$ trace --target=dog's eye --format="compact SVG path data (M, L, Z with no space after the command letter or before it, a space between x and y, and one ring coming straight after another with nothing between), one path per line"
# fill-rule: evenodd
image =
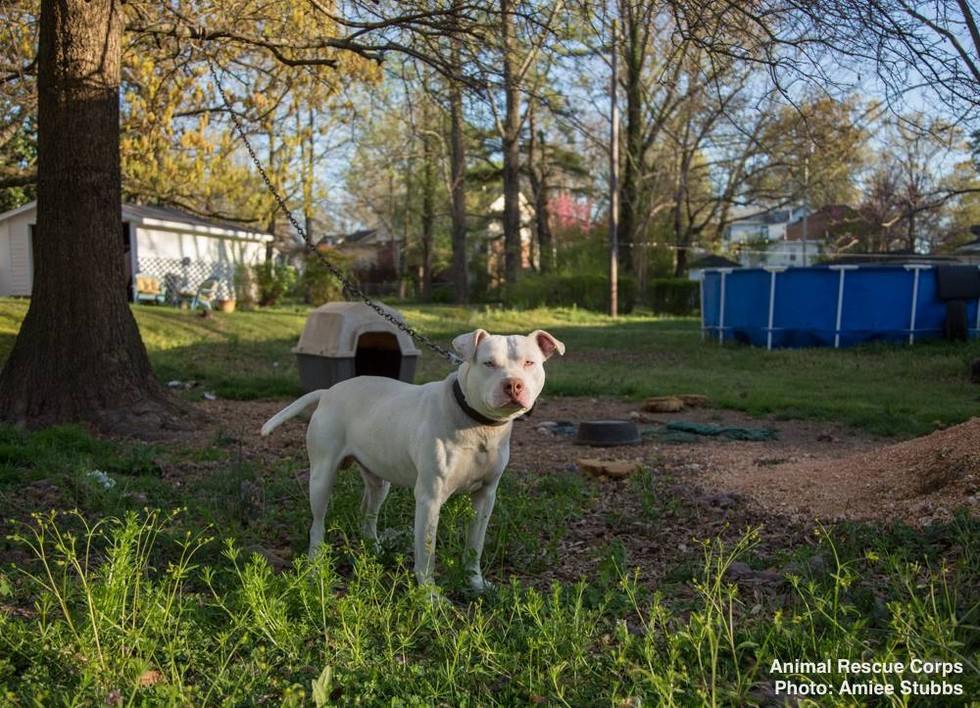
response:
M529 368L534 366L536 362L535 362L531 360L526 360L524 363L524 368Z
M490 360L486 360L488 361L483 362L484 366L485 366L492 369L497 367L494 361Z

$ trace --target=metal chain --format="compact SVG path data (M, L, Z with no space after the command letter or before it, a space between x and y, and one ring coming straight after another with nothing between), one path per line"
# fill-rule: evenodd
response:
M452 364L459 364L462 360L454 353L444 348L425 335L405 323L380 304L371 299L360 287L346 276L341 269L331 262L317 249L310 236L294 216L282 196L269 177L246 134L239 118L230 104L211 57L204 53L214 83L240 137L252 161L262 178L268 190L295 230L303 238L305 251L315 255L328 271L340 281L346 294L360 299L381 317L412 338L448 360Z

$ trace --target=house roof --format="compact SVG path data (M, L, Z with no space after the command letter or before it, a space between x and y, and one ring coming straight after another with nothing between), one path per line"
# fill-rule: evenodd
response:
M36 201L32 201L18 207L14 208L0 214L0 222L1 222L18 215L32 210L36 208Z
M731 215L731 224L772 224L789 223L798 207L794 206L788 206L776 208L771 208L759 205L744 205L733 209Z
M980 238L974 240L961 245L954 249L954 253L970 254L980 252Z
M149 226L157 226L165 229L190 231L208 235L253 240L270 241L274 238L267 232L243 224L218 220L191 214L175 208L125 203L122 206L122 216L124 221L134 222ZM0 222L13 217L36 209L36 200L0 214Z
M271 237L267 230L258 229L241 222L233 222L191 214L182 210L172 207L124 203L123 208L124 219L132 220L168 222L222 229L228 231L246 234L251 234L258 237Z
M707 269L714 268L738 268L742 267L739 262L714 254L709 254L692 262L688 266L689 270Z
M874 226L854 208L843 204L833 204L824 206L787 225L784 240L791 241L803 241L803 227L806 223L808 234L808 240L823 240L827 238L839 238L843 236L867 233Z
M325 235L319 239L318 245L341 247L351 245L381 245L391 242L399 242L403 239L399 236L390 236L387 231L382 231L377 228L359 229L349 233L337 233Z
M349 234L343 237L345 243L356 243L368 239L377 233L379 229L360 229Z
M829 259L826 264L841 265L901 265L923 263L958 263L957 258L950 256L931 254L918 254L907 250L892 251L884 253L859 253L840 255Z

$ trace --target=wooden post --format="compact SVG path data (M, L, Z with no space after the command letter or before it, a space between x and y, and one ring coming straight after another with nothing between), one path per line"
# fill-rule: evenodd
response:
M609 169L610 206L609 217L609 270L610 292L610 316L616 318L618 314L618 236L619 198L618 176L619 148L619 120L617 100L618 86L618 57L617 24L615 18L612 22L612 44L610 94L611 117L610 136Z

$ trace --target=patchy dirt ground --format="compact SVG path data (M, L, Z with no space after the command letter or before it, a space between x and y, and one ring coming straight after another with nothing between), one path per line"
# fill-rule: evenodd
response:
M579 457L638 460L655 475L664 473L679 483L671 492L693 500L714 499L714 506L742 504L757 514L784 516L802 524L846 520L902 520L915 526L949 518L959 507L980 511L980 419L921 438L896 444L878 440L848 428L829 423L754 418L737 412L695 408L676 413L643 413L638 421L646 434L640 445L594 449L574 444L572 436L552 433L541 424L547 421L577 422L592 419L627 419L638 410L636 403L614 399L568 397L541 400L532 417L515 424L511 469L522 474L579 474L574 465ZM268 439L257 436L260 425L284 403L215 401L199 404L218 425L242 440L247 455L302 454L304 425L293 422ZM706 437L695 442L664 442L654 434L662 424L680 420L775 430L777 439L761 442L731 441ZM614 508L623 509L620 489L626 482L604 482ZM202 444L214 432L202 433Z
M558 563L546 572L525 576L513 572L526 583L546 587L555 580L572 581L595 574L612 544L620 544L631 567L640 570L640 582L655 583L684 564L699 564L703 555L698 541L718 537L734 543L748 528L767 527L756 553L765 558L774 550L808 542L807 523L772 523L773 517L740 495L704 490L699 481L704 465L694 448L733 444L716 442L693 445L680 445L649 442L627 447L593 448L576 445L570 436L550 433L541 424L547 421L578 421L583 419L625 418L637 405L613 399L558 398L540 401L532 417L515 423L509 474L532 478L544 476L582 476L575 463L581 456L638 459L643 470L627 480L598 480L585 476L591 492L587 504L562 535L557 553ZM297 419L282 426L271 436L262 439L257 433L262 423L288 402L284 401L212 401L199 404L214 422L214 428L197 433L197 444L210 445L219 430L242 441L242 456L253 459L305 455L305 421ZM741 414L708 410L693 410L690 415L646 416L665 420L680 419L759 427L768 424ZM801 423L786 423L781 425L787 441L814 440L826 430ZM780 454L757 447L743 449L754 457ZM195 470L172 470L171 475L194 474ZM848 437L848 449L856 443ZM644 429L654 427L646 421Z
M873 445L863 450L836 459L806 451L788 457L779 464L764 466L749 463L745 458L726 459L713 449L706 458L706 470L703 481L708 486L748 495L760 505L794 519L848 520L901 520L915 527L949 519L958 509L965 508L974 514L980 513L980 417L959 425L919 438L895 444Z
M546 586L555 580L572 581L596 574L613 546L620 546L630 567L639 569L643 583L656 583L686 567L692 571L702 561L699 540L720 537L732 543L748 528L764 526L758 559L778 557L778 552L813 542L812 524L844 520L903 520L915 525L946 519L959 507L978 512L978 471L980 467L980 419L919 439L893 445L844 427L825 423L754 418L737 412L698 408L667 414L643 413L639 421L645 436L639 445L595 449L574 444L571 424L560 434L545 422L628 418L639 409L634 401L567 397L541 400L532 417L514 424L510 473L535 484L542 476L582 478L576 462L581 457L636 460L642 470L626 480L587 479L587 498L560 537L556 564L545 572L521 577L528 584ZM264 439L258 432L262 424L288 401L243 402L220 400L196 403L211 424L181 437L179 444L194 448L233 447L236 458L261 463L286 458L305 461L305 420L292 420ZM709 437L670 443L657 434L667 423L678 420L774 430L777 438L763 442L729 441ZM183 462L163 465L160 474L164 481L178 488L226 469L228 463L190 455ZM73 491L55 487L42 479L23 488L20 507L24 512L74 506ZM263 536L262 546L275 558L290 558L297 529L278 530L275 538ZM305 471L299 468L292 503L302 506L305 495ZM261 477L249 485L261 498Z
M803 523L849 520L901 520L915 526L948 519L960 507L980 513L980 418L916 439L898 443L875 439L848 428L827 423L753 418L736 412L707 409L689 409L678 413L641 415L641 422L656 425L684 419L728 426L767 427L776 431L777 439L762 442L730 441L711 438L692 444L660 443L653 439L638 446L605 449L600 456L642 459L654 469L688 470L690 484L709 493L732 495L747 500L755 511ZM593 418L628 418L636 409L635 403L598 399L555 399L538 407L537 418L576 421ZM566 464L583 453L567 439L550 444L537 422L537 428L515 432L515 441L527 441L535 459Z

